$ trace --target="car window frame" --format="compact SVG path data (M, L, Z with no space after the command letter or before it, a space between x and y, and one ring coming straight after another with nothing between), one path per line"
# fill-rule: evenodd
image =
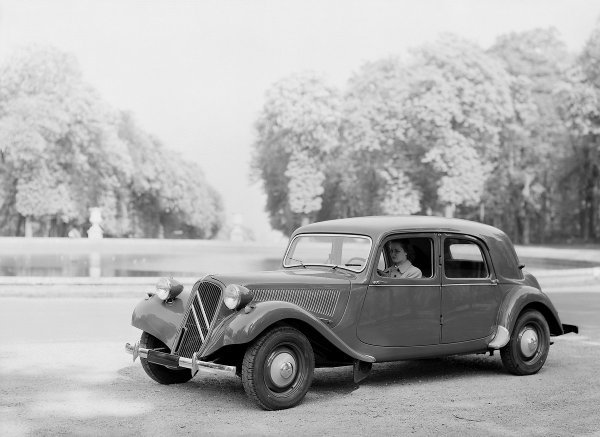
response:
M441 270L438 262L439 256L439 232L415 232L409 233L395 232L386 235L381 241L374 255L374 264L370 282L375 285L387 284L388 285L439 285L441 278ZM431 258L432 277L410 278L395 278L382 276L378 274L378 264L382 253L387 262L387 255L383 253L385 245L391 240L402 239L415 239L418 238L426 238L430 240L431 244Z
M295 235L290 241L282 259L282 268L287 269L298 267L303 265L307 267L318 267L331 268L336 267L357 274L364 272L369 264L373 253L373 239L368 235L363 234L326 232L328 233L310 232L312 233L300 233ZM367 252L367 256L364 264L360 270L355 270L343 265L316 263L308 263L289 265L285 266L285 261L288 257L289 252L294 245L295 240L301 237L312 237L310 236L329 237L356 237L366 239L369 241L369 248Z
M440 237L439 255L440 257L440 276L443 282L453 282L457 283L462 282L472 283L484 281L486 283L496 281L496 276L489 248L485 242L481 239L472 235L455 233L442 233ZM468 241L477 245L481 253L487 269L488 275L484 277L477 277L473 278L465 277L450 277L446 276L444 246L447 239L463 239Z

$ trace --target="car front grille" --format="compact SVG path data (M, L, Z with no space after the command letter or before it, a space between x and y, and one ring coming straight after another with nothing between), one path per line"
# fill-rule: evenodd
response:
M254 295L253 302L276 301L283 301L293 303L301 307L310 312L323 316L332 317L335 311L339 298L340 290L330 289L256 289L252 291Z
M185 322L182 326L182 331L179 336L180 340L175 352L179 356L191 358L194 352L198 352L207 336L212 322L217 312L221 299L221 288L217 285L210 282L201 282L196 289L195 286L191 298L191 303L184 318Z

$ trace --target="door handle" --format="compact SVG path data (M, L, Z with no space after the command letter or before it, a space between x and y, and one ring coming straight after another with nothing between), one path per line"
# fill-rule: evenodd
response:
M384 281L379 280L376 280L372 281L372 284L375 285L381 285L385 283Z

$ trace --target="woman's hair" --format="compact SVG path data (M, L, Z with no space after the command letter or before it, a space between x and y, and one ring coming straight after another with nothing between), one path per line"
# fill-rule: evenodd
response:
M388 249L388 253L392 243L399 245L403 248L407 255L407 259L412 262L414 261L415 257L415 252L413 248L408 239L399 239L395 240L392 240L387 243Z

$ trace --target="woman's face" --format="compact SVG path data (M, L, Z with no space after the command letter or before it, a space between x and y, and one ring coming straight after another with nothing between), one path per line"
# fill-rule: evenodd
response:
M390 255L393 263L396 264L400 264L407 260L407 256L406 252L400 244L396 243L391 243L390 246Z

